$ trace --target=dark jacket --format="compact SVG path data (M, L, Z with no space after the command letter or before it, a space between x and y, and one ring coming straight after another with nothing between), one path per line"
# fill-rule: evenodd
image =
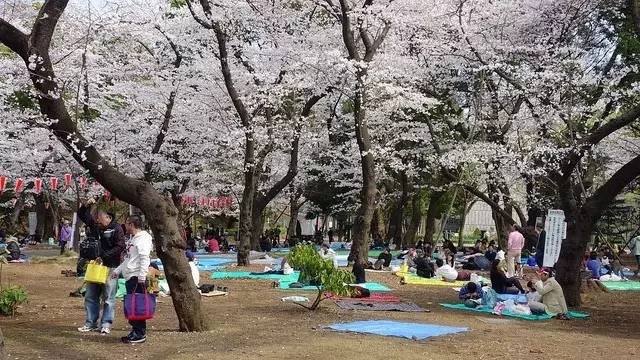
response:
M98 239L100 244L100 256L105 266L112 268L119 266L121 262L121 256L125 248L125 234L120 225L113 219L111 223L104 229L101 229L94 219L89 208L82 206L78 209L78 216L83 223L87 226L89 230L86 235L89 238Z

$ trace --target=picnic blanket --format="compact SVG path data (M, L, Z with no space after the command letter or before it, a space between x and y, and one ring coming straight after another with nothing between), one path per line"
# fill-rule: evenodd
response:
M347 323L340 323L327 326L329 328L338 331L371 334L400 337L409 339L422 340L431 337L452 334L467 331L469 328L456 327L428 324L400 322L384 320L368 320L366 321L359 321Z
M414 303L406 302L376 302L358 301L361 299L351 299L347 300L339 300L335 301L336 305L342 309L351 310L380 311L389 311L412 312L425 312L426 310Z
M447 282L439 279L433 278L423 278L411 273L395 273L402 278L406 284L421 285L439 286L454 287L460 287L464 286L467 282L463 281Z
M325 293L325 296L334 300L351 300L361 302L400 302L400 298L393 294L382 292L375 293L371 293L369 297L361 298L341 297L328 292L329 293Z
M480 307L473 308L467 307L463 304L439 304L446 308L452 309L461 310L484 313L493 314L493 308L480 306ZM536 315L532 314L529 315L513 313L505 311L503 311L502 314L504 316L512 317L521 319L534 321L541 320L548 320L553 318L553 316L549 314ZM573 311L569 311L568 316L575 319L585 319L589 317L589 314L583 312Z
M373 292L388 292L393 290L382 284L373 282L358 284L350 284L365 288ZM286 290L290 290L313 291L318 291L318 288L315 286L305 286L301 288L290 288L290 284L297 281L293 281L279 280L279 289Z
M602 283L608 290L615 291L640 291L640 281L602 281Z
M210 278L213 279L246 279L269 280L278 280L281 282L288 282L290 283L295 282L298 280L300 273L296 271L289 275L269 274L259 275L255 274L251 274L251 272L229 272L219 271L217 272L213 272Z

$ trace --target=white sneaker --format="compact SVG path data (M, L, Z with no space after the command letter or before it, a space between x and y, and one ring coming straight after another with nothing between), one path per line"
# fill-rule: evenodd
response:
M92 327L85 325L77 329L80 332L87 332L95 331L99 330L95 327Z
M109 335L110 333L110 328L108 327L102 327L101 331L100 329L100 334L103 335Z

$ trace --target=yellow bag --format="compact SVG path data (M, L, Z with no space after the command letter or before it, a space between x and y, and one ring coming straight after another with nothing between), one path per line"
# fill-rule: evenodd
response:
M94 261L90 261L87 267L84 279L87 282L102 284L106 283L108 278L109 268L100 264L98 264Z

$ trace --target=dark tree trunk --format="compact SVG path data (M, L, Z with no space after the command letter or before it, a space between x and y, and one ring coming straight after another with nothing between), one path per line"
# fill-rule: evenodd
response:
M424 243L433 243L434 239L434 235L436 232L436 220L439 215L439 209L441 200L444 195L444 192L434 192L430 195L429 202L425 224L425 228Z
M251 242L253 221L252 223L253 206L256 188L255 190L254 172L253 169L246 169L243 194L240 204L239 229L238 236L238 249L237 262L239 266L245 266L249 265L249 257ZM249 164L253 163L253 145L252 134L247 135L245 154L245 164Z
M385 227L384 213L383 209L379 206L374 210L373 218L371 224L371 235L374 239L377 238L381 239L386 242L387 238L387 234L385 230L386 226Z
M42 114L50 119L56 120L49 125L49 129L82 167L88 170L90 174L116 197L141 209L153 231L156 250L163 263L171 291L171 295L181 331L201 331L207 329L201 310L200 295L195 286L184 252L186 245L180 235L178 228L177 212L171 200L160 195L149 183L132 178L121 173L102 157L94 147L90 145L80 132L68 112L61 89L58 85L49 54L49 45L58 20L65 9L68 1L64 0L55 1L49 0L42 5L29 35L23 33L0 18L0 41L23 59L28 68L30 58L41 59L36 69L28 72L38 94L48 94L38 96L39 107Z
M55 222L54 215L52 209L52 204L48 202L44 194L40 194L38 195L34 195L36 215L37 219L36 233L36 237L43 243L47 242L50 237L55 239Z
M464 230L466 219L467 214L468 212L466 198L467 200L466 191L463 197L465 202L461 208L459 216L460 218L460 226L458 240L458 248L460 249L464 247Z
M400 179L401 193L399 198L393 209L390 219L388 233L396 247L399 248L402 244L402 235L404 215L404 210L408 201L408 180L405 172L401 172L399 175Z
M420 189L417 189L412 198L412 212L410 222L404 237L403 241L403 245L410 246L414 246L416 242L416 235L420 225L422 217L422 199Z
M6 355L4 350L5 346L3 334L1 328L0 329L0 360L4 360L6 359Z
M302 192L292 191L290 198L290 211L289 215L290 217L289 224L287 230L287 240L289 240L296 237L297 217L298 219L299 210L301 206L298 202L301 196Z
M264 216L265 218L264 212L257 208L257 205L254 201L254 205L252 219L252 230L251 249L256 251L260 251L260 245L259 240L263 233L264 227Z
M377 193L375 173L375 165L373 155L371 151L371 141L367 125L364 104L366 104L366 96L364 80L366 76L366 70L360 69L357 75L358 78L354 101L354 114L356 138L360 154L364 154L361 158L362 178L362 188L360 194L360 206L355 219L353 229L353 236L351 254L354 262L358 262L364 265L368 263L369 238L372 218L375 210Z
M574 215L565 213L567 224L567 238L563 241L559 259L555 266L556 272L556 279L562 286L567 304L570 306L581 306L581 301L580 290L582 281L581 280L582 259L591 237L591 233L593 229L591 225L587 224L588 220L581 216Z

